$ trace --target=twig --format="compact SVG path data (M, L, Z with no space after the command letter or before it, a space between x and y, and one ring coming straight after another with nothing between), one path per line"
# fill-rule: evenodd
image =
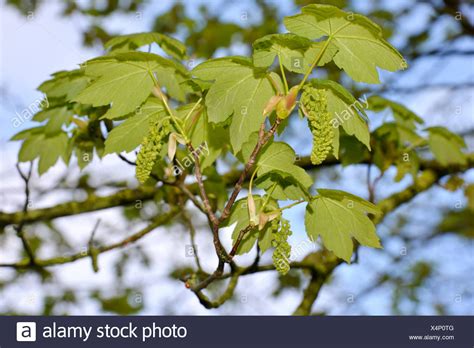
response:
M195 240L196 230L185 208L183 206L182 209L181 214L185 223L189 230L190 234L190 239L193 250L193 254L197 268L201 273L203 270L200 261L197 248L196 242Z
M96 273L99 271L98 262L98 257L97 259L98 254L97 250L94 245L94 240L95 234L98 228L100 223L100 219L98 219L94 226L92 231L91 234L88 245L88 252L91 258L91 264L94 272Z
M216 300L211 300L205 295L200 291L195 291L195 293L198 298L200 302L204 307L209 309L212 308L218 308L233 296L240 274L236 273L232 275L228 285L227 285L226 289L223 294L219 296Z
M22 243L24 249L29 259L28 265L32 266L36 266L36 264L34 252L29 243L25 235L24 230L25 220L22 219L19 224L15 228L16 232ZM27 214L30 201L30 195L29 182L31 178L33 165L30 162L30 166L27 174L25 175L21 170L18 163L16 166L17 170L25 184L25 200L22 211L24 216Z
M238 180L234 187L234 189L225 207L219 220L219 222L223 222L229 215L232 207L236 199L242 188L243 183L253 165L255 164L256 158L262 148L269 140L274 134L278 127L281 121L278 117L275 122L268 132L265 134L265 127L264 122L261 126L257 143L250 156L249 159L240 175Z
M372 164L369 164L367 168L367 178L368 196L369 194L368 201L369 201L373 203L375 202L375 194L376 186L378 183L382 178L384 173L381 171L379 175L372 181L371 180L371 172Z
M213 227L219 226L219 222L214 213L210 204L210 203L204 184L200 164L199 154L195 150L190 141L187 144L188 149L194 158L195 162L195 174L199 189L204 206L206 212Z
M231 250L229 254L230 258L234 257L245 235L254 228L256 227L252 225L249 225L243 229L239 232L238 237Z
M130 165L135 166L137 165L136 162L130 160L123 155L119 153L117 154L120 159L125 162L129 164Z
M193 203L199 210L205 214L206 214L206 210L198 200L194 194L190 191L188 187L181 182L177 183L172 183L169 185L173 185L179 188Z
M100 246L95 249L98 255L105 252L124 247L137 241L146 236L156 228L169 222L178 214L179 210L177 207L173 207L168 213L158 216L151 224L139 231L125 238L118 242L104 246ZM67 256L61 256L44 259L35 259L36 266L43 267L47 267L62 264L70 263L83 258L91 256L89 250L87 253L80 252ZM22 269L32 267L28 259L14 263L6 263L0 264L0 267L6 267Z

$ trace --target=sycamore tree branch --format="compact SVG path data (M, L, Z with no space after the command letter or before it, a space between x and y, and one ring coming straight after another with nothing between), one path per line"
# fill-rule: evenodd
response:
M181 206L182 211L181 212L185 226L188 228L190 235L190 239L191 245L193 249L193 255L195 260L196 266L199 272L203 272L202 266L201 265L197 247L195 239L196 233L196 229L189 215L184 206Z
M102 197L95 194L89 194L85 200L80 202L74 201L59 204L55 206L47 208L42 208L25 212L22 211L13 213L0 213L0 226L12 224L17 224L21 222L28 223L51 220L55 218L96 211L104 209L128 205L140 201L152 199L159 190L159 188L154 188L145 186L135 189L127 189L121 190L111 195Z
M235 201L250 170L254 165L257 157L260 151L263 147L273 136L281 121L278 117L275 122L269 130L268 132L265 132L265 123L262 124L259 130L257 142L248 160L234 185L234 188L226 204L220 217L213 226L214 242L219 261L217 268L212 274L201 282L195 285L190 287L197 296L201 299L201 290L205 288L223 275L225 263L229 263L234 270L237 267L232 259L235 254L240 243L239 240L233 247L230 254L227 253L221 244L218 233L220 224L227 219L230 214L231 209ZM196 164L196 168L198 168L198 161Z
M225 207L219 220L221 222L225 220L229 215L232 207L236 199L242 188L243 183L251 169L255 163L258 154L263 147L273 136L282 120L276 117L275 123L272 126L269 131L265 133L265 124L263 123L259 131L259 134L257 142L244 168L240 174L229 199Z
M15 224L19 224L22 220L25 223L32 223L51 220L57 218L85 213L132 204L138 201L144 201L152 199L163 188L159 187L142 186L136 189L124 189L107 196L99 196L95 194L89 194L87 198L82 202L72 201L59 204L51 207L29 210L25 213L21 211L10 213L0 212L0 227ZM440 174L446 174L464 171L474 167L474 153L466 154L467 160L467 165L456 165L444 166L435 160L420 160L420 170L430 169L435 171ZM311 164L309 156L300 157L296 164L304 169L309 170L330 166L339 165L339 161L331 157L317 167ZM236 170L232 170L222 175L223 182L227 186L233 185L242 175L242 171ZM194 195L198 194L198 188L196 184L184 185ZM371 159L366 159L360 164L369 164Z
M218 265L216 271L213 273L218 277L223 271L225 262L228 260L228 255L220 240L219 235L219 221L213 211L210 203L209 198L204 185L204 181L202 175L200 164L199 154L195 150L190 141L186 145L193 156L195 160L195 174L198 185L199 190L204 206L204 208L209 219L213 236L213 242L218 260Z
M165 185L175 186L176 187L182 191L193 203L199 210L205 214L206 214L206 212L204 208L196 198L196 196L180 181L176 181L170 182L159 178L151 172L150 176L154 178L156 181L161 182ZM121 154L118 154L118 156L121 160L130 165L135 166L136 166L136 162L130 160Z
M181 182L177 182L173 183L169 183L169 185L175 186L179 188L193 203L195 207L199 209L202 213L206 214L206 211L204 207L197 199L195 194L190 190L188 186L187 186Z
M245 275L275 270L274 265L266 265L258 266L254 264L248 267L240 268L234 265L231 266L231 272L223 275L222 270L216 271L200 286L192 289L201 303L207 308L217 308L230 298L233 294L239 277ZM291 268L309 270L311 274L310 282L304 293L303 299L295 311L295 315L310 315L311 308L326 280L342 261L328 251L324 249L307 255L302 262L291 262ZM446 170L437 171L432 169L422 171L414 184L380 201L377 205L384 213L374 218L374 224L382 222L383 217L401 205L408 202L420 193L429 189L443 176L447 174ZM156 218L150 225L136 233L116 243L95 248L97 255L101 253L126 246L142 238L159 226L168 223L180 212L175 206L170 212ZM82 252L71 255L40 260L36 260L37 266L44 267L68 263L90 256L90 247L88 252ZM210 300L201 290L214 281L226 279L231 278L224 293L215 300ZM0 264L0 267L25 268L32 267L26 259L15 263L8 263Z
M301 302L295 310L293 314L298 316L303 315L308 315L311 313L311 309L323 285L328 278L329 274L324 273L320 274L313 270L311 270L311 276L310 281L307 287L305 288Z
M231 275L229 283L226 288L224 292L215 300L210 300L209 297L205 295L202 291L196 291L194 292L202 305L208 309L214 308L218 308L233 296L236 286L238 282L239 274L235 273Z
M36 266L36 262L34 252L27 239L25 234L24 227L25 223L22 219L15 228L17 235L20 239L22 243L24 250L28 257L28 264L31 266ZM33 165L30 162L30 166L27 174L23 173L18 164L16 166L17 170L25 184L25 199L22 211L24 215L27 213L30 202L30 192L29 183L31 178Z
M32 223L51 220L56 218L85 213L132 204L138 201L144 201L152 199L161 189L161 187L156 187L142 186L136 189L124 189L108 196L99 196L95 194L89 194L87 198L83 202L72 201L59 204L51 207L32 210L30 209L25 213L21 211L10 213L0 212L0 227L15 224L19 224L22 220L26 223ZM474 153L466 154L467 160L467 165L456 165L444 166L435 160L420 160L420 170L431 169L441 174L446 174L464 171L474 167ZM226 186L232 185L241 176L242 171L236 170L232 170L222 176L223 181ZM304 169L309 170L317 169L311 164L309 156L304 157L300 157L296 164ZM334 158L330 157L316 168L322 168L329 166L339 165L341 163ZM196 184L184 185L193 194L198 194L198 188ZM370 159L365 159L361 164L368 164Z
M184 129L175 115L173 109L169 106L167 98L161 89L156 77L155 74L151 74L154 81L155 87L152 92L161 99L168 113L180 134L183 138L187 148L194 158L195 164L194 169L200 195L203 202L205 212L208 218L212 230L214 247L219 260L219 264L216 270L217 274L221 274L223 270L223 265L228 257L227 253L220 241L218 232L219 230L219 222L211 206L208 195L205 188L200 163L199 155L194 148ZM202 99L199 99L190 112L188 116L192 113L195 107L200 103Z
M232 248L229 254L230 257L234 257L237 251L239 246L243 239L245 235L246 234L252 230L255 226L251 225L248 225L248 226L241 230L238 235L237 239L232 247Z
M117 242L103 246L99 246L92 248L89 247L86 251L75 253L70 255L53 257L44 259L35 259L35 265L41 267L46 267L70 263L87 257L96 257L100 254L116 249L123 248L136 242L150 233L160 226L162 226L170 222L180 211L177 207L171 207L170 211L161 215L156 217L149 225L137 232ZM14 263L0 263L0 267L6 267L19 269L32 267L28 258ZM93 251L96 255L91 255Z
M290 263L290 267L294 269L303 269L307 270L312 274L308 285L304 292L301 302L295 310L293 315L309 315L313 304L317 298L322 287L333 272L343 261L336 257L325 248L316 252L308 254L302 261ZM395 210L400 206L408 202L419 194L428 190L436 184L440 178L453 171L447 171L445 167L443 170L439 170L427 169L421 172L416 181L410 186L380 201L377 205L382 212L380 215L373 217L374 224L379 224L383 219L387 215ZM275 265L264 265L258 266L254 264L243 268L234 268L231 272L214 277L207 285L214 281L262 272L275 270ZM212 304L212 308L223 303L221 298L215 301L210 301L206 298L209 302L204 306ZM196 295L202 304L202 292L195 291ZM458 170L463 170L459 166Z
M194 158L195 162L195 175L197 182L199 190L204 206L206 212L209 218L209 219L213 226L218 226L219 222L212 209L208 195L205 188L204 183L203 177L200 164L199 153L197 153L190 141L186 145L189 151Z

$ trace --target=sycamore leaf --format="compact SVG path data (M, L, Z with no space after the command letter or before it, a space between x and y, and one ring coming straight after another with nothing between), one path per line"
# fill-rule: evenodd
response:
M151 119L165 117L167 114L161 101L155 98L149 98L137 111L135 115L127 119L111 131L105 141L105 147L104 154L124 152L129 152L137 148L142 142L148 133Z
M368 158L369 154L367 148L360 142L354 137L343 134L340 138L340 160L343 167L353 164L361 163L364 159Z
M184 93L179 84L185 79L185 73L176 63L156 55L140 52L130 52L94 59L86 63L85 74L95 78L91 85L74 98L74 101L95 106L99 106L112 104L111 107L103 117L111 119L120 117L138 109L143 102L148 98L154 85L153 77L155 73L159 83L166 88L169 95L179 100L184 100Z
M261 176L273 171L279 171L294 177L303 187L308 188L313 184L312 180L305 170L294 164L296 157L292 148L285 143L279 142L273 142L266 147L257 158L256 164L258 168L257 171L257 176Z
M377 95L369 97L368 101L369 109L373 111L378 112L388 108L392 109L393 116L396 122L404 126L412 129L416 128L416 124L422 124L425 122L421 118L412 111L407 108L403 105L387 99Z
M431 127L426 129L429 133L429 141L428 139L429 146L435 157L442 165L446 166L452 164L466 165L466 155L460 149L467 147L462 137L449 131L443 127Z
M232 115L230 130L230 140L234 153L239 152L242 146L248 139L250 135L258 130L265 118L263 111L268 101L276 93L271 78L276 84L281 85L280 78L275 74L270 75L265 72L256 70L252 65L249 59L242 57L229 57L210 60L199 65L193 71L193 75L205 80L216 80L210 88L205 99L209 121L215 123L225 122Z
M253 62L256 67L268 67L272 65L276 57L279 56L284 67L290 71L298 73L305 73L308 68L323 48L323 44L314 42L308 39L291 33L285 34L274 34L265 36L255 41L253 45L254 52L253 55ZM322 66L331 60L336 51L327 49L318 65Z
M230 226L236 223L232 235L233 244L236 241L240 231L248 226L250 222L249 212L247 202L247 196L235 202L234 206L232 207L230 216L223 226ZM257 226L245 235L237 251L238 256L249 252L255 244L257 240L264 240L268 239L268 234L271 234L270 224L268 222L265 227L260 231L259 231ZM264 197L254 195L253 198L256 210L259 211L262 205L265 200ZM265 211L272 211L278 208L278 203L274 200L271 199L265 208Z
M140 47L154 43L158 44L167 54L179 60L186 58L186 48L184 44L174 38L155 32L146 32L144 33L138 33L127 35L118 36L113 38L105 43L104 47L113 51L120 51L135 50Z
M305 225L308 236L314 240L321 236L324 246L333 253L347 262L350 262L353 251L353 246L352 237L356 239L361 245L377 248L381 248L380 241L376 234L375 227L371 220L367 217L366 213L379 214L380 212L376 206L371 203L366 201L361 198L345 192L336 190L318 189L319 195L315 197L307 206L305 218Z
M216 124L208 122L208 114L206 108L202 105L195 107L195 103L192 103L179 107L176 111L179 118L183 119L188 116L185 123L185 127L194 149L199 148L203 149L201 160L201 168L202 170L208 167L215 162L218 157L226 150L229 137L228 127L222 124Z
M227 143L229 138L229 128L221 125L216 125L211 123L207 123L206 138L204 145L208 152L202 159L201 163L201 167L204 168L208 167L214 163L217 159L220 156L227 151L228 147Z
M259 183L269 180L273 183L277 182L279 186L277 193L281 196L285 190L290 186L288 194L295 195L307 194L308 188L312 185L313 181L304 169L294 164L296 157L294 150L288 144L281 142L271 142L264 147L256 159L257 178L267 176L266 180L256 181ZM247 162L255 146L257 140L257 136L253 135L248 142L244 144L241 155L243 163ZM277 174L275 176L267 177L271 173ZM270 187L267 182L265 186Z
M287 29L291 32L309 39L319 39L326 36L325 47L334 46L337 51L333 59L336 65L342 69L357 82L380 83L377 67L390 71L394 71L404 68L406 64L399 52L384 39L380 27L365 17L357 14L347 13L333 6L317 4L312 4L302 8L302 13L294 16L286 17L284 23Z
M302 183L293 176L287 173L277 170L272 170L272 171L258 177L255 181L256 186L264 190L273 198L279 200L291 200L308 199L308 189L302 185Z
M387 122L374 130L373 135L375 139L373 153L373 163L383 172L390 168L393 164L397 165L398 172L396 181L402 178L408 172L412 174L415 178L418 172L419 166L419 159L415 151L411 150L415 147L424 144L425 140L421 137L412 129L399 123L391 122Z
M417 134L414 130L401 124L396 123L392 122L386 122L375 130L374 131L374 135L379 138L386 137L386 139L393 141L396 143L398 149L401 150L409 146L413 146L418 144L424 139Z
M47 95L48 99L53 98L60 98L65 97L67 101L72 99L83 90L84 90L90 81L90 77L84 75L84 71L79 69L76 70L55 72L57 73L52 74L53 78L42 83L37 89Z
M368 108L367 100L364 96L359 99L355 99L349 91L339 84L330 80L325 80L313 79L307 82L312 86L319 89L324 89L327 93L327 98L328 110L332 116L332 125L336 131L341 126L348 135L354 136L370 150L370 134L366 119L366 114L364 109ZM333 150L334 156L338 158L339 140L339 132L335 131L334 133Z
M209 136L208 131L208 126L209 124L207 120L208 118L207 113L205 107L201 104L197 106L194 102L189 104L183 105L176 109L176 113L177 117L185 121L185 130L189 137L193 146L196 148L206 141L207 141Z
M57 133L61 132L63 124L69 124L74 113L65 106L62 107L50 108L43 110L36 114L33 118L34 121L41 122L48 120L48 121L44 129L45 135L51 136Z
M28 139L30 137L44 133L44 126L40 126L36 127L25 129L17 133L9 139L11 140L9 141L15 141Z
M39 157L38 171L41 176L44 173L58 161L59 157L65 157L67 152L68 144L68 137L66 133L62 132L50 137L47 136L43 133L37 134L33 134L24 141L21 148L18 156L19 162L33 161L35 158Z

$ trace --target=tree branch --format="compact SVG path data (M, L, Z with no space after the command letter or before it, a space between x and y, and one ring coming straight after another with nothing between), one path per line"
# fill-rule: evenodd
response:
M135 203L138 199L145 201L151 199L158 193L161 188L155 188L147 186L142 186L136 189L125 189L108 196L99 196L94 194L90 194L87 199L81 202L73 201L59 204L55 206L33 210L28 210L26 214L22 211L11 213L0 212L0 227L13 224L19 224L23 219L25 223L32 223L41 221L45 221L61 217L91 212ZM420 160L420 170L431 169L440 174L448 174L463 171L474 167L474 153L466 154L467 160L467 166L456 165L444 166L435 160ZM309 170L318 169L341 164L334 157L330 157L317 167L311 164L309 156L305 156L296 161L297 165L304 169ZM222 176L223 181L227 186L231 185L242 176L242 171L236 170L232 170ZM191 193L198 194L198 188L196 184L190 184L185 186ZM366 158L359 164L370 164L370 159Z
M15 228L17 235L20 239L22 243L24 249L28 257L28 264L31 266L36 266L36 262L34 252L29 243L24 232L24 227L25 223L22 219ZM27 174L25 175L21 170L18 163L16 166L17 170L25 184L25 199L22 211L24 215L28 212L28 208L30 203L30 195L29 182L31 178L33 165L30 162L30 166Z
M96 255L116 249L122 248L131 244L141 239L158 227L168 223L179 213L179 209L176 207L172 207L169 212L166 213L155 218L148 226L137 232L125 238L118 242L104 246L101 246L94 248ZM91 250L89 247L87 252L80 252L67 256L61 256L44 259L36 259L35 264L40 267L46 267L63 264L70 263L86 257L91 257ZM5 267L16 268L18 269L31 267L29 260L23 260L15 263L4 263L0 264L0 267Z
M281 122L280 118L276 118L275 122L268 132L266 134L264 129L265 125L264 122L261 126L257 143L250 156L234 187L234 189L225 207L219 220L221 222L225 220L229 216L231 208L235 201L250 170L255 163L256 158L258 154L262 148L269 140L274 134L278 127Z

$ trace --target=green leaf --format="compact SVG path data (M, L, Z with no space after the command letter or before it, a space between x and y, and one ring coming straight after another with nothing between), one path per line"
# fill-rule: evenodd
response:
M308 39L291 33L285 34L274 34L265 36L254 42L253 47L254 51L253 56L253 62L256 67L270 67L278 55L286 69L293 72L304 74L312 63L323 47L322 43L315 43ZM331 60L336 51L328 49L317 65L322 66Z
M397 173L394 179L397 183L407 174L411 174L414 181L417 178L420 166L420 160L416 152L412 150L402 154L401 158L398 159L397 164Z
M41 111L34 116L32 120L40 122L47 120L48 121L43 131L49 136L53 135L61 131L63 124L69 124L74 113L65 106L61 107L51 108Z
M365 110L368 106L367 100L364 96L359 99L355 99L349 91L339 84L330 80L326 80L312 79L307 83L316 88L326 90L327 94L328 111L330 112L333 118L331 123L336 130L341 126L348 135L354 136L370 150L370 134L366 120ZM335 136L333 144L334 152L334 156L338 158L339 140L339 133L335 131Z
M340 138L340 151L341 163L343 166L347 166L353 164L359 163L366 159L369 155L367 148L360 142L355 138L351 136L343 135Z
M184 100L184 93L179 85L185 78L181 68L173 62L157 55L140 52L129 52L95 59L87 62L85 70L86 75L96 78L91 85L79 94L74 101L95 106L99 106L112 104L111 107L103 117L111 119L120 117L136 110L148 98L154 85L153 73L156 73L158 82L167 89L167 94L179 100Z
M124 151L129 152L137 148L141 143L148 133L151 119L165 117L167 114L161 101L155 98L149 98L142 107L138 109L135 116L130 117L110 132L105 142L105 147L104 154L117 153Z
M205 107L202 105L196 105L194 102L189 104L183 105L177 108L176 113L177 117L185 121L185 129L190 139L192 144L195 148L199 146L208 140L208 127L209 123L207 122L208 116Z
M44 132L44 126L38 126L40 127L35 127L27 129L25 129L17 133L9 139L12 141L15 141L22 140L26 139L35 135L37 135Z
M36 134L26 139L23 143L19 153L19 161L22 162L32 161L36 158L39 157L38 171L41 176L44 173L57 162L58 158L66 155L68 144L68 139L67 134L62 132L51 137L48 137L44 134Z
M158 44L167 54L179 60L186 58L186 47L180 41L168 36L154 32L146 32L144 33L138 33L127 35L118 36L113 38L105 43L104 47L113 51L118 51L135 50L140 47L154 43Z
M380 96L375 95L368 98L369 109L373 111L378 112L389 108L392 110L393 116L396 122L402 125L411 129L416 128L416 124L422 124L425 122L421 118L412 111L407 108L403 105L387 99Z
M422 141L422 137L421 137L412 129L400 124L392 122L387 122L382 125L375 130L374 131L374 135L378 138L385 136L396 143L398 149L403 150L404 147L416 145Z
M90 77L84 75L84 71L79 69L69 71L62 71L52 74L53 78L49 80L42 83L37 89L46 94L50 98L60 98L64 97L68 100L72 100L78 94L83 90L84 90L90 81Z
M306 172L305 170L293 164L296 158L294 151L288 144L280 142L275 142L267 146L257 158L256 166L258 166L257 175L261 176L273 171L279 171L288 174L297 180L303 187L308 188L312 185L313 182L311 178Z
M395 163L397 165L398 173L396 180L400 180L409 171L415 178L419 168L419 160L417 154L412 149L425 143L424 139L419 136L414 130L398 123L388 121L373 131L373 136L375 140L373 152L373 161L378 168L383 172Z
M466 165L466 155L460 149L467 147L462 137L450 131L443 127L431 127L426 129L429 133L429 146L435 157L442 165L446 166L452 164Z
M291 200L308 199L308 189L301 184L295 177L284 172L274 170L266 174L259 176L255 181L256 186L264 190L273 198L279 200Z
M208 122L208 114L206 108L202 105L195 107L195 103L191 103L183 106L176 110L179 118L183 119L194 109L190 116L186 119L186 129L190 138L191 142L195 149L200 147L203 150L201 160L201 168L202 170L208 167L215 162L220 155L226 150L229 137L228 127L222 124L215 124Z
M224 206L227 201L228 197L226 185L222 175L218 173L218 172L214 166L210 166L203 170L203 175L205 175L206 179L204 183L205 188L208 193L209 199L212 207L218 210L224 209Z
M381 248L380 241L376 234L375 227L371 220L367 217L366 213L379 214L380 212L376 206L371 203L366 201L361 198L345 192L336 190L318 189L319 195L315 197L307 206L305 218L305 225L308 236L315 241L320 235L325 247L333 252L337 256L349 263L353 252L353 246L352 237L356 239L361 245L377 248Z
M276 92L272 84L271 79L281 86L281 82L277 74L269 74L256 70L248 59L240 57L229 57L210 60L199 65L193 70L193 74L203 80L216 80L210 88L205 99L210 122L217 123L225 122L232 114L232 119L230 127L230 140L234 153L238 153L251 134L257 131L264 120L263 110L268 101Z
M333 6L328 5L312 4L302 8L302 14L284 18L284 24L289 31L309 39L319 39L323 37L327 37L326 43L328 48L332 46L338 50L333 59L336 65L342 69L357 82L380 83L377 67L390 71L394 71L404 68L406 64L399 52L384 39L380 27L365 17L357 14L347 13Z
M296 157L294 150L287 144L282 142L271 142L262 149L256 159L257 177L264 176L269 173L279 173L285 177L290 176L303 188L307 190L311 186L313 182L311 178L304 169L294 164ZM244 146L242 150L243 163L247 162L255 146L257 139L254 135Z

